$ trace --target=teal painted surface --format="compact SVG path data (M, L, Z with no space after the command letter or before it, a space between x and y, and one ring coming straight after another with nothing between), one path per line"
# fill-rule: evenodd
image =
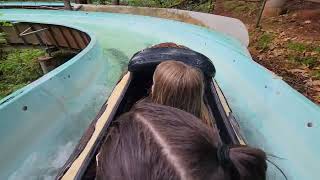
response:
M18 2L11 1L11 2L2 1L0 0L0 5L7 6L13 6L11 5L18 6L64 6L63 2L62 1L58 2L60 1L52 2L40 2L42 1L34 2L30 1Z
M92 38L90 46L67 63L14 94L15 98L0 107L0 145L1 149L0 160L0 180L10 176L13 180L24 176L30 179L37 177L50 177L55 175L55 169L65 162L63 158L68 155L84 130L114 86L129 58L137 51L154 44L170 41L187 46L208 56L216 66L217 72L216 79L223 91L241 127L246 140L250 145L262 148L268 153L282 158L269 158L274 162L285 172L289 179L302 180L315 180L320 178L318 174L320 158L320 143L317 139L320 135L319 123L320 111L319 107L307 99L271 73L256 63L244 53L245 49L240 43L233 39L216 32L200 27L178 22L148 17L106 13L33 10L0 10L2 20L24 21L55 24L73 27L88 32ZM284 179L273 166L269 163L268 179ZM28 105L28 110L23 113L21 109L23 105ZM314 126L310 128L306 127L308 122L312 122ZM71 78L64 79L69 73Z

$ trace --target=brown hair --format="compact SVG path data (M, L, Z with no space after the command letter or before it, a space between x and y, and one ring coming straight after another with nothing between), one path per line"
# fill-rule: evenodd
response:
M158 180L162 179L169 180L228 180L234 179L245 180L265 180L266 176L266 157L263 151L245 146L223 146L225 150L221 152L216 131L197 120L193 115L175 108L149 103L144 103L138 105L130 112L121 116L117 121L102 147L97 158L98 162L97 173L97 180L136 180L145 179Z
M204 102L204 80L203 73L197 69L178 61L166 61L159 64L156 69L153 76L153 85L151 98L152 102L177 108L188 112L196 116L202 120L210 126L212 126L213 118L210 114Z

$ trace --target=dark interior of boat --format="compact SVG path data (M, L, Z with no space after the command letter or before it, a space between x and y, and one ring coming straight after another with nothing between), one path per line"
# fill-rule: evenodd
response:
M95 150L91 154L90 160L88 160L86 165L83 166L82 172L80 172L79 179L94 179L96 171L96 155L108 132L108 128L112 126L114 121L121 115L126 112L130 111L131 107L138 101L149 95L152 84L152 78L154 70L157 64L158 64L162 61L158 61L160 62L155 63L149 67L138 67L139 65L133 63L129 63L128 69L132 74L132 78L127 90L124 95L117 109L114 114L110 123L105 125L103 136L99 138L95 145ZM227 144L239 144L238 140L231 126L229 118L225 112L221 102L218 95L216 87L214 85L212 78L215 72L214 66L212 72L209 71L205 72L203 71L206 76L205 84L206 84L205 94L207 101L207 106L211 111L216 121L220 136L223 142ZM92 122L93 126L89 128L86 134L90 134L94 130L94 126L95 122ZM89 137L84 136L81 141L86 142ZM82 150L80 149L84 146L78 145L77 149ZM97 119L101 116L101 112L97 117ZM207 69L208 64L204 64ZM197 67L202 70L204 70L200 67ZM136 66L133 68L129 66ZM102 110L104 111L105 106Z

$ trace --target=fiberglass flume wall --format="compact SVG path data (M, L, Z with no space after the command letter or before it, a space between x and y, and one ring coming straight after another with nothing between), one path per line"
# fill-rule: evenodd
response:
M187 46L208 56L216 66L217 72L216 79L223 91L238 121L249 144L262 148L268 153L281 157L282 159L271 158L286 174L291 179L317 179L318 164L320 157L316 156L320 149L320 143L315 138L320 136L318 121L320 114L319 107L294 90L280 79L256 63L245 53L246 49L236 40L219 33L200 27L179 22L150 17L105 13L76 12L62 11L36 10L6 10L2 9L0 19L14 21L23 21L64 25L86 32L90 35L91 41L87 48L71 60L28 86L13 94L11 99L0 106L0 145L1 149L0 160L0 179L20 179L53 178L57 171L63 164L84 131L114 87L129 59L134 53L144 48L158 43L170 41ZM283 179L270 163L269 165L268 179ZM309 128L305 125L310 121L315 125ZM28 106L27 111L22 111L22 106Z

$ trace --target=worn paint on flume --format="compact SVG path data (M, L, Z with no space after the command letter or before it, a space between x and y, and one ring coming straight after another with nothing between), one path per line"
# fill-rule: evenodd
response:
M320 143L317 139L320 135L319 123L320 111L319 107L293 89L278 77L253 61L249 55L245 46L235 38L213 30L181 22L151 17L123 14L95 12L12 9L0 9L0 20L60 25L73 28L85 33L89 36L91 40L87 47L69 61L50 72L34 82L1 100L0 104L0 179L37 179L54 178L60 168L67 160L81 136L110 94L120 77L126 64L134 53L149 46L163 42L173 42L184 45L209 57L213 62L217 70L215 79L221 88L241 128L242 133L248 144L262 148L271 155L269 159L280 167L289 179L318 179ZM284 179L280 172L271 164L269 164L268 179Z

